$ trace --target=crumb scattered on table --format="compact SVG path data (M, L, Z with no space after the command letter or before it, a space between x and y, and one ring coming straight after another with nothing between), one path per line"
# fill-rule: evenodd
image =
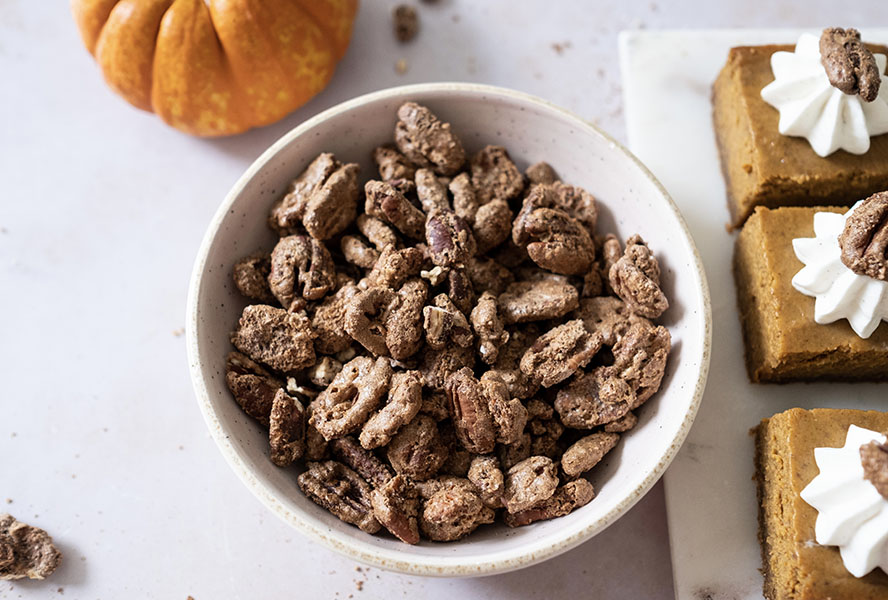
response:
M406 73L408 69L408 64L406 60L402 58L398 60L395 64L395 70L397 74L402 75Z

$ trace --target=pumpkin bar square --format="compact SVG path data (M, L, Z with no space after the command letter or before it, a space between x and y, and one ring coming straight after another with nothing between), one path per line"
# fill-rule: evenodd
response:
M868 339L859 338L845 319L824 325L814 322L814 299L792 288L791 279L804 266L794 253L792 242L793 238L814 237L813 218L817 211L842 213L848 209L837 207L785 207L774 209L757 207L742 229L736 241L733 266L739 312L743 333L747 371L752 382L778 382L824 380L878 381L888 379L888 323L882 322Z
M878 568L859 579L848 572L836 547L822 546L815 542L815 524L818 512L801 498L800 493L819 473L813 450L818 447L843 447L848 428L852 424L876 431L888 431L888 413L845 409L822 409L806 410L794 408L762 421L755 431L755 478L757 486L759 513L759 536L763 561L764 595L768 600L871 600L888 598L888 575Z
M739 46L731 49L727 61L712 87L713 121L727 193L727 198L732 224L737 228L750 216L756 206L776 207L781 206L849 205L878 191L888 189L888 134L872 137L869 151L862 155L854 155L840 150L824 158L814 152L805 138L781 135L778 130L779 112L761 98L761 89L774 80L770 64L771 55L777 51L793 51L794 45ZM888 54L888 47L866 44L871 51Z

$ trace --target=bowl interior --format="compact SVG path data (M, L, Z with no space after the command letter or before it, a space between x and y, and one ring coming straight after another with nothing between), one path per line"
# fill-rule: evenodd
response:
M560 553L601 530L636 502L661 474L683 440L698 405L708 366L708 295L694 247L673 204L646 170L610 139L568 113L524 95L488 87L438 83L384 91L340 105L301 125L266 152L236 185L211 225L197 262L189 307L189 349L197 392L210 428L229 462L247 484L278 515L323 542L358 559L392 569L425 574L459 575L509 570ZM305 498L296 485L297 468L280 469L269 461L267 434L238 408L224 384L224 359L230 348L228 337L246 303L233 286L230 274L233 263L251 251L271 249L276 239L264 223L269 209L294 177L321 151L333 152L340 160L359 162L365 181L376 174L369 152L376 146L391 140L397 106L408 99L421 102L451 124L471 153L490 143L505 146L520 168L542 159L551 163L564 181L587 188L599 200L602 214L599 231L615 232L622 240L635 233L641 234L661 261L663 286L672 304L662 320L672 333L673 347L661 391L639 411L639 423L594 471L591 479L598 496L587 506L565 517L511 530L502 525L484 527L459 543L407 546L389 537L368 535L343 522Z

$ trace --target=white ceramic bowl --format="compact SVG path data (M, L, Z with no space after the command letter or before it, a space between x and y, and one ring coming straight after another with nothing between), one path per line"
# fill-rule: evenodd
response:
M365 95L327 110L292 130L264 152L235 184L209 225L194 268L187 308L187 346L193 385L206 422L222 453L240 478L269 509L313 540L365 563L411 574L446 576L468 576L508 571L548 559L583 542L607 527L639 500L661 476L685 438L698 408L708 372L711 322L708 289L699 257L678 209L649 171L622 146L581 118L534 97L502 88L465 84L441 83L400 87ZM396 108L409 99L427 105L453 127L471 153L486 144L503 144L521 169L538 160L550 161L564 181L582 186L594 194L601 204L600 231L615 231L621 239L640 232L660 260L664 288L672 304L662 320L671 332L673 345L661 391L639 411L639 423L606 458L590 478L598 495L590 504L565 517L510 530L501 524L484 527L462 541L446 544L424 542L414 547L403 544L388 536L371 536L341 521L306 498L296 486L297 468L281 469L269 462L267 434L240 410L224 383L224 359L230 348L228 337L246 303L232 285L231 270L236 260L258 249L270 249L276 239L266 225L266 213L290 182L319 152L330 151L342 160L360 162L365 180L376 174L370 155L372 148L392 139Z

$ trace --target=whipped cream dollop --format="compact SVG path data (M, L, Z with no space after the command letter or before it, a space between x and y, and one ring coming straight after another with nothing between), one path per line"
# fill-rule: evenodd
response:
M845 445L841 448L818 448L814 450L815 460L820 472L801 492L801 498L818 511L815 527L815 535L818 545L838 546L845 568L856 577L862 577L877 567L888 573L888 502L864 476L864 470L861 462L860 447L872 441L885 444L886 436L851 424L847 433Z
M846 318L857 335L864 339L869 338L883 320L888 321L888 282L855 273L842 262L838 237L843 231L847 218L863 202L859 202L845 214L817 212L813 218L815 238L797 238L793 240L793 248L796 255L805 266L792 278L792 286L803 294L815 297L815 323L826 324Z
M874 54L882 82L878 96L873 102L865 102L857 95L849 95L832 86L822 64L818 37L807 33L801 35L793 52L775 52L771 57L771 65L775 80L762 89L761 97L780 112L778 130L782 135L805 137L817 155L824 157L840 149L853 154L864 154L870 149L870 137L888 133L888 83L885 74L887 57L883 54Z

